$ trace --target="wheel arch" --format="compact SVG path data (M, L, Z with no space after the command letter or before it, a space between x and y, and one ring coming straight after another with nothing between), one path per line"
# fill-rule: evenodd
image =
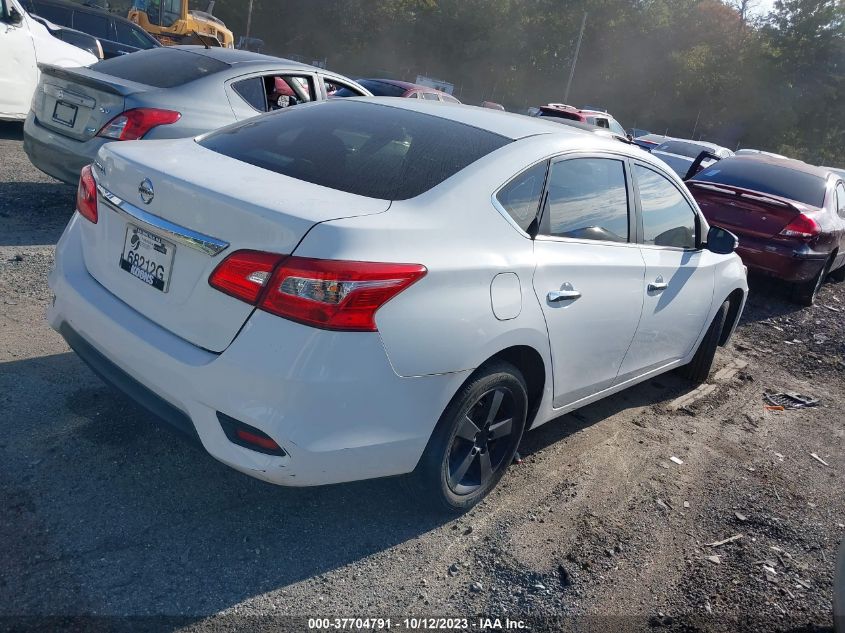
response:
M726 345L734 331L737 325L745 299L746 293L742 288L736 288L725 298L729 303L728 313L726 317L725 326L722 331L718 344L722 346Z
M546 386L547 374L546 364L541 354L534 347L527 345L514 345L501 350L484 361L478 368L476 372L489 364L498 360L507 362L519 369L525 379L528 395L528 412L525 429L529 429L537 415Z

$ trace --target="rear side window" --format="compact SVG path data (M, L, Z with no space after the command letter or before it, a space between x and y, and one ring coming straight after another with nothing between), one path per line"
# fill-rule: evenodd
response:
M528 169L517 176L498 192L496 198L511 217L525 232L537 215L547 171L547 163L543 162Z
M254 77L242 80L233 83L232 86L236 93L255 109L261 112L267 111L267 95L265 89L265 83L263 77Z
M718 162L698 173L694 179L698 181L719 183L786 198L817 207L823 207L827 180L819 176L787 167L749 158L729 158Z
M82 11L74 10L73 28L91 35L100 39L115 39L110 28L110 21L108 17Z
M837 211L840 216L845 217L845 184L841 181L836 185L837 207Z
M414 197L439 184L477 160L511 141L500 135L442 118L378 104L339 99L280 110L276 113L223 128L202 138L199 143L208 149L255 166L298 179L345 192L379 199L402 200Z
M171 47L158 47L102 61L90 66L93 70L134 82L158 88L169 88L182 85L224 70L230 65L203 55Z
M694 249L696 245L696 213L674 184L665 177L650 169L636 165L635 170L637 184L641 201L644 244L689 249Z
M456 98L448 94L443 94L441 95L441 99L446 102L453 103L460 103L460 101Z
M425 92L427 93L423 93L423 98L426 100L434 100L439 101L439 96L435 93Z
M575 158L552 163L548 180L548 196L546 204L543 231L554 236L620 242L628 242L629 235L628 199L624 164L620 160L600 158Z

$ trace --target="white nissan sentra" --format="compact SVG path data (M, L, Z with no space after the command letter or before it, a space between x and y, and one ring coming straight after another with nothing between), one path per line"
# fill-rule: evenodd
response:
M406 474L411 486L436 505L455 510L469 509L495 486L513 458L524 430L676 367L694 382L706 380L717 345L725 343L739 320L748 290L733 235L708 225L684 185L665 164L632 146L536 119L473 107L406 100L336 99L273 113L192 139L109 143L81 174L76 210L57 247L49 322L96 372L160 417L197 438L211 455L244 473L281 485L304 486Z

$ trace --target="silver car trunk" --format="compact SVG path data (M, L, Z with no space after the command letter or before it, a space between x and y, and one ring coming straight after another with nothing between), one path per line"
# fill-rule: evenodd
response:
M192 138L167 141L135 141L106 144L100 151L94 173L100 188L98 224L82 222L85 265L92 276L113 294L157 324L200 347L217 352L225 350L253 311L253 306L212 288L207 281L215 268L232 252L244 249L290 254L314 224L339 218L385 212L390 202L349 194L284 176L243 163L201 147ZM121 263L132 239L140 228L141 239L164 239L158 249L173 253L158 288L135 277ZM167 260L168 254L147 250L156 259Z
M41 65L42 77L33 99L33 108L39 124L65 136L79 140L86 140L96 135L103 126L124 110L126 96L149 89L145 86L99 73L87 68L59 68L47 65Z

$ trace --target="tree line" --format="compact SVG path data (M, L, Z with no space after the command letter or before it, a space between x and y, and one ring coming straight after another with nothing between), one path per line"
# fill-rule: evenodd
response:
M510 111L523 111L532 106L563 100L580 25L586 13L586 25L569 98L570 104L598 106L611 112L623 125L681 137L711 140L732 148L749 147L785 154L818 164L845 165L845 3L841 0L778 0L768 15L755 15L749 0L737 0L736 5L722 0L322 0L254 0L250 35L265 40L265 52L325 61L328 67L353 77L380 76L413 81L417 75L434 76L454 84L456 97L475 105L484 100L500 102ZM214 12L238 35L245 35L249 0L217 0Z

